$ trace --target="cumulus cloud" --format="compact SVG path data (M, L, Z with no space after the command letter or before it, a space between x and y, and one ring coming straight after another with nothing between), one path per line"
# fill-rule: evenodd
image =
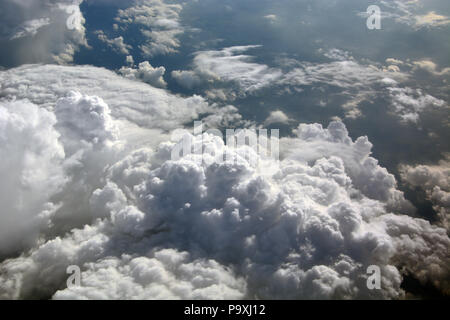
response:
M235 276L231 270L212 260L200 259L193 260L188 252L182 252L172 249L165 249L154 252L148 257L143 256L134 258L125 255L120 258L111 257L92 263L87 264L87 269L83 274L83 282L89 285L81 287L76 287L59 291L54 295L54 299L97 299L163 299L200 299L205 300L213 297L217 299L238 299L244 297L245 289L245 281Z
M349 138L347 129L343 123L339 122L332 122L327 129L323 129L320 124L307 125L302 123L295 131L300 140L281 139L281 143L285 144L284 150L303 150L303 152L292 155L297 159L309 162L314 161L325 155L330 156L337 156L343 160L346 165L346 169L354 184L363 194L370 198L381 201L387 204L390 210L401 212L412 212L411 205L404 198L403 193L397 190L397 185L395 177L384 168L378 165L378 161L374 158L370 156L371 152L372 146L367 137L360 137L354 142Z
M79 144L92 143L99 145L107 145L109 141L113 141L118 139L118 129L110 116L111 112L109 107L102 99L95 97L84 96L78 92L72 91L65 97L58 100L54 110L54 112L58 120L57 126L63 134L62 139L64 140L68 139L77 144L73 149L73 153L78 152L80 148Z
M166 69L163 67L154 68L148 61L143 61L145 62L140 63L137 69L126 67L122 67L118 72L128 79L133 79L142 81L156 87L162 88L166 87L167 83L165 81L163 77L165 73Z
M0 5L0 18L2 22L0 29L0 43L3 49L0 58L6 66L13 66L25 63L47 62L68 63L72 61L75 51L82 45L88 45L85 38L84 19L79 8L82 0L60 0L56 1L44 0L21 1L17 0L4 0Z
M1 238L6 247L1 249L1 255L12 253L19 249L33 244L41 230L46 230L48 225L54 225L56 229L64 232L90 222L94 216L86 208L91 192L101 185L104 167L115 161L124 152L137 146L156 145L167 136L165 131L178 128L205 113L205 123L217 124L241 120L237 108L231 107L222 109L208 104L200 97L181 98L147 84L126 79L104 69L91 67L69 67L49 65L45 66L28 66L1 72L1 96L9 99L24 98L31 100L29 111L18 102L16 112L11 102L1 102L5 122L1 130L6 130L2 136L7 140L2 144L5 154L10 153L10 159L4 158L2 169L5 183L1 189L8 208L3 212L5 233L12 241ZM105 100L78 94L77 90L89 94L96 92L104 96ZM29 236L30 240L17 231L19 227ZM35 126L37 131L34 139L32 130ZM49 140L47 148L44 143L47 136ZM8 245L14 242L18 247ZM23 161L16 157L26 157ZM17 185L14 189L9 183ZM25 142L19 142L22 136ZM9 236L10 231L16 236Z
M403 274L410 273L424 283L429 282L448 293L449 258L442 249L450 245L446 231L432 226L427 222L400 214L407 207L401 193L395 189L395 179L370 156L371 145L365 137L352 141L342 122L333 122L326 129L316 124L298 126L295 137L282 139L282 161L259 155L256 167L244 156L250 149L246 145L235 148L225 145L221 138L206 133L198 136L186 135L193 145L203 145L204 155L186 154L177 161L171 159L172 150L177 147L177 140L164 142L155 148L131 148L120 157L108 157L109 163L101 173L101 185L95 189L85 188L86 209L95 219L87 225L39 244L27 254L0 263L0 298L52 297L58 299L187 299L294 298L399 298L404 294L400 286ZM121 134L103 101L97 98L73 93L59 101L55 109L64 148L78 142L82 151L86 142L93 146L88 152L94 158ZM380 265L382 272L382 291L367 290L365 269L372 264ZM82 286L65 288L66 267L70 265L79 265L82 270ZM217 155L223 152L234 155L234 163L218 161ZM86 125L70 122L78 113L89 121ZM101 143L102 148L95 148L95 143Z

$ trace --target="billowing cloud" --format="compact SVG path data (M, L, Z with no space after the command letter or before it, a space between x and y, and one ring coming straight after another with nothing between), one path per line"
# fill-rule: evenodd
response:
M40 230L47 230L48 225L54 225L56 229L64 232L91 221L93 217L86 208L91 192L101 185L104 167L116 161L124 152L137 146L156 145L166 137L165 131L179 128L184 123L188 123L202 114L206 114L205 123L218 124L240 119L237 109L231 106L222 110L208 104L200 97L181 98L143 83L126 79L104 69L89 67L69 67L49 65L45 66L28 66L1 72L1 95L13 101L18 97L29 99L34 102L12 102L2 101L2 126L4 142L2 154L11 154L3 158L1 167L5 184L1 185L5 208L2 212L5 239L2 238L1 256L34 244ZM82 95L72 90L80 90L87 93L100 92L109 103L110 107L101 99ZM24 237L19 229L31 237Z
M122 67L119 71L120 74L129 79L133 79L142 81L151 85L155 87L164 88L167 84L163 77L165 73L166 69L163 67L154 68L148 61L144 61L138 65L138 69L127 67Z
M149 257L139 257L133 258L125 256L120 258L110 257L87 265L88 270L84 272L84 282L91 285L84 287L77 287L60 291L53 295L55 299L143 299L200 299L204 300L212 298L219 299L238 299L244 297L246 281L235 276L231 270L212 260L202 259L193 260L188 252L182 252L172 249L163 249L150 254Z
M372 199L378 200L387 204L390 210L401 212L412 212L412 206L403 198L403 193L397 190L397 185L395 177L384 168L378 165L378 161L374 158L370 156L371 152L372 146L367 137L359 137L354 143L348 136L348 132L345 126L342 122L332 122L327 129L323 129L321 125L317 124L310 125L300 124L295 132L300 139L294 140L286 138L280 140L284 146L283 150L302 150L304 151L293 155L296 159L309 162L315 161L319 158L325 156L337 156L344 161L347 173L351 178L354 184L363 194Z
M0 298L53 297L57 299L148 299L187 298L191 299L286 298L399 298L404 294L401 288L402 274L409 273L424 283L430 282L444 292L448 292L449 258L444 249L450 245L446 230L431 226L428 222L401 214L408 211L407 204L395 185L395 179L370 156L371 145L365 137L352 141L342 122L333 122L325 129L316 124L298 126L295 137L282 139L281 161L257 155L257 165L244 156L250 151L246 145L235 148L226 145L219 137L207 134L183 137L191 140L193 145L204 145L204 155L187 154L175 161L170 157L177 141L167 141L154 148L130 148L122 156L108 157L103 170L95 170L103 176L95 181L99 186L95 189L85 180L77 180L84 186L83 207L93 219L91 223L38 245L27 254L0 263ZM121 135L114 119L109 117L109 108L101 99L73 93L58 102L55 111L58 122L55 127L61 135L64 148L77 145L95 159ZM382 290L370 291L366 285L366 267L375 264L381 267L382 273ZM82 271L82 286L65 288L66 268L70 265L79 265ZM234 155L235 163L219 162L217 155L223 152ZM78 113L89 121L85 124L74 123Z

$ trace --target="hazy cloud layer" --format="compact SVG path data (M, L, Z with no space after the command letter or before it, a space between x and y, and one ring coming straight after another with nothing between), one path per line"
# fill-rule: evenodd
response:
M183 27L179 24L179 15L182 8L182 4L173 4L167 3L161 0L135 0L133 5L126 9L119 9L117 16L116 21L125 27L132 25L136 25L140 27L141 34L145 37L146 41L139 47L144 57L152 57L156 55L174 53L180 45L178 38L184 31Z
M80 11L79 5L83 0L60 0L56 1L44 0L32 0L28 1L12 0L4 0L0 5L0 43L3 49L0 55L0 64L8 66L12 66L27 63L45 62L68 63L72 62L74 53L80 45L87 45L85 38L84 18Z
M35 103L50 109L54 106L57 100L71 90L77 90L89 95L99 95L109 104L112 114L117 118L125 119L145 127L153 129L171 129L178 128L184 124L195 119L201 114L209 113L216 110L214 106L210 105L200 96L193 96L185 99L171 94L164 90L152 87L145 83L124 78L111 71L101 68L85 66L67 67L51 65L42 66L25 66L0 73L1 87L1 96L14 96L26 98ZM141 79L147 79L147 76L155 76L154 72L161 74L162 69L152 70L150 66L145 63L136 71L131 70L132 75L137 76ZM155 81L160 82L159 76Z

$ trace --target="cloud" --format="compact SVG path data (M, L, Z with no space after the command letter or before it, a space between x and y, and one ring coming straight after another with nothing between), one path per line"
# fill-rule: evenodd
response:
M338 61L354 60L354 59L348 52L338 49L334 48L324 53L324 56L330 59Z
M437 14L433 11L431 11L424 15L419 15L415 17L416 21L415 22L415 26L420 28L425 26L430 27L446 25L450 23L450 21L449 17Z
M0 18L2 22L0 29L0 43L3 49L0 58L3 64L9 67L26 63L49 62L65 64L72 62L74 54L79 46L88 46L85 38L84 19L80 11L79 6L82 0L73 1L65 0L52 1L48 0L35 1L4 0L0 5ZM68 28L69 21L74 28Z
M342 88L363 87L371 86L386 77L388 74L395 79L406 79L407 75L400 73L388 73L371 65L362 65L353 60L340 60L327 63L316 64L307 62L300 62L298 67L287 73L283 79L282 84L302 86L321 83Z
M58 121L57 126L59 131L63 133L62 137L63 141L67 139L79 145L74 147L73 153L79 151L81 145L88 143L92 143L98 145L108 145L110 141L118 140L119 133L116 125L111 116L111 111L108 105L102 99L95 97L84 96L78 92L72 91L65 97L58 100L55 107L54 112Z
M51 113L25 100L19 100L8 102L4 101L0 102L0 152L2 156L0 160L0 173L2 177L0 184L0 200L2 207L0 214L0 258L28 247L38 238L40 229L46 229L50 223L50 219L57 208L58 204L51 203L50 199L64 184L66 180L62 165L65 154L63 147L59 141L60 134L55 130L56 117Z
M193 70L197 76L210 81L227 82L231 82L237 85L239 90L245 93L249 93L263 88L272 85L276 80L280 78L282 74L281 70L270 68L266 65L252 62L253 57L241 53L260 46L252 46L238 46L226 48L218 51L211 50L197 52L193 60ZM184 75L182 73L177 75Z
M198 96L183 98L172 95L166 91L152 87L147 84L126 79L104 69L92 67L69 67L53 65L30 65L0 72L1 84L1 96L13 101L20 98L32 100L30 111L18 104L17 111L8 105L8 122L17 118L17 131L11 131L11 124L5 125L8 130L3 136L12 143L17 142L14 148L7 143L2 144L6 154L11 153L10 161L6 158L2 168L5 184L2 193L10 211L3 211L6 218L16 210L17 223L7 218L2 225L20 238L21 242L7 232L1 234L11 238L11 242L4 239L0 254L1 257L33 245L40 232L47 232L48 225L53 225L49 232L53 234L63 233L92 221L93 215L86 208L91 192L100 186L103 180L104 168L114 162L131 148L146 146L155 146L167 136L166 130L172 130L205 114L205 123L218 124L241 119L237 109L232 107L219 110L217 106L211 106ZM37 148L44 147L41 136L55 139L55 148L42 155ZM80 94L76 90L89 94L96 92L105 97L105 100ZM50 134L38 125L40 117L48 123ZM33 125L43 132L35 132L36 139L31 135ZM19 142L21 136L30 145L28 150L27 144ZM13 182L18 184L16 189L6 184ZM30 239L17 230L20 226ZM13 157L30 157L22 161ZM23 125L28 120L30 129ZM19 202L25 202L21 208ZM2 100L2 107L7 103ZM24 120L20 120L17 112ZM63 154L58 157L59 150Z
M199 161L198 155L185 155L176 162L170 158L177 141L167 141L154 148L142 146L135 148L132 140L126 140L125 152L112 157L101 156L122 135L116 119L108 117L109 108L101 99L73 93L56 104L55 112L58 122L55 127L61 135L64 148L72 146L89 156L90 160L107 159L103 170L94 170L103 177L95 179L97 187L79 177L89 177L92 169L82 169L73 176L83 188L82 206L95 220L39 244L27 254L0 263L0 298L53 297L57 299L161 299L320 298L398 298L405 294L400 287L403 273L408 272L424 283L431 282L444 292L448 292L449 258L442 249L450 245L446 230L431 226L428 222L401 214L408 207L402 195L396 188L395 179L370 156L371 145L364 136L353 142L342 122L332 122L326 129L317 124L300 125L292 138L283 138L281 142L281 162L259 155L256 167L244 157L249 147L230 148L219 137L211 135L185 136L195 145L204 145L203 161ZM366 285L366 267L372 264L380 265L382 272L382 290L370 291ZM82 287L65 288L67 265L79 265L82 270ZM232 163L219 162L216 157L222 151L233 154L236 161ZM89 162L85 156L82 164L87 168ZM79 117L87 121L76 123Z
M367 136L353 139L342 122L333 122L326 128L319 124L300 124L291 135L280 140L281 156L280 162L257 153L257 165L245 158L245 153L255 151L243 145L235 150L211 134L185 137L206 151L202 160L197 155L184 155L179 161L170 158L178 140L169 137L173 130L184 128L200 117L209 128L251 127L251 123L243 120L235 106L218 107L199 96L181 97L155 86L164 87L165 67L154 68L148 61L135 66L133 60L127 59L130 66L120 69L121 76L105 69L87 66L28 65L0 72L0 152L8 157L0 158L0 202L4 205L0 214L0 298L110 299L299 299L401 298L406 295L401 286L404 275L411 275L423 284L431 284L445 294L450 294L448 249L450 241L443 217L439 226L410 216L415 210L398 188L395 177L378 163ZM172 71L172 77L187 88L205 85L208 98L226 101L233 97L279 86L304 87L333 86L352 100L344 108L348 116L358 116L359 104L378 90L389 93L401 117L412 119L431 106L438 106L439 100L419 90L399 87L407 75L402 72L407 65L393 60L374 66L357 61L347 52L335 49L324 54L330 61L318 63L295 61L292 67L272 67L247 54L255 45L196 52L191 71ZM149 55L175 52L179 46L181 5L166 5L161 1L137 1L134 6L119 12L118 21L124 27L139 26L148 40L141 50ZM404 166L401 177L413 186L421 186L442 216L449 213L448 165L447 161L435 166ZM33 16L28 24L19 24L25 33L19 39L37 37L53 25L44 25L45 17ZM366 284L368 266L374 264L381 267L382 290L369 291ZM75 264L82 269L82 286L66 288L66 267ZM287 115L278 110L270 114L265 123L289 122ZM216 156L225 150L237 160L231 164L218 161ZM421 61L417 68L441 73L433 63Z
M188 88L198 87L202 84L206 85L205 93L213 99L232 100L237 96L256 93L266 88L290 87L302 91L305 87L326 86L331 86L343 89L342 93L350 99L342 105L347 118L357 118L363 115L358 107L361 103L371 99L376 96L379 85L395 85L409 79L410 75L401 71L396 65L380 66L359 63L347 52L336 48L325 52L324 56L333 61L321 63L314 63L292 59L279 59L278 63L281 68L272 68L267 65L253 62L254 56L241 54L251 49L260 48L258 46L251 45L225 48L221 50L200 51L196 53L192 63L192 70L186 71L173 71L172 75L178 83ZM214 91L208 86L214 86Z
M191 89L201 84L203 82L202 81L199 75L198 75L193 71L189 71L173 70L171 74L172 78L174 78L178 84L188 89Z
M288 117L285 113L280 110L276 110L276 111L271 112L267 119L266 119L264 123L267 125L278 123L278 124L283 123L285 124L289 122L289 118Z
M50 19L48 18L40 18L42 19L37 19L25 21L21 26L19 26L17 31L11 36L10 40L18 39L23 37L30 36L35 36L39 29L40 29L45 26L50 24Z
M409 75L403 72L395 65L391 65L387 67L368 64L363 64L357 61L347 52L337 49L332 49L324 53L324 56L333 61L321 63L314 63L303 61L289 60L281 63L289 67L289 71L278 81L278 85L300 88L315 86L330 86L340 88L342 92L349 100L341 105L347 118L355 119L363 115L359 107L362 102L371 100L378 94L378 85L395 84L400 83L408 79Z
M401 1L398 0L394 1L379 1L386 9L382 10L384 18L389 18L393 19L397 22L410 26L416 30L423 28L428 28L444 26L450 23L450 19L446 16L439 14L434 11L427 11L433 7L434 3L429 4L425 2L417 0L413 1ZM424 11L425 9L426 14L420 14Z
M98 39L105 43L110 47L114 49L117 52L124 55L129 55L129 50L133 48L131 46L124 43L124 38L121 36L117 37L113 39L109 39L102 30L100 30L96 32Z
M132 258L127 256L106 258L100 261L88 264L82 280L89 285L85 287L77 287L58 291L53 298L66 300L71 299L94 299L98 300L115 299L156 299L160 300L187 299L200 299L205 300L214 297L218 299L239 299L244 297L245 289L245 281L235 276L232 271L212 260L199 259L193 260L188 252L180 252L173 249L164 249L152 253L150 257L140 257Z
M366 196L372 199L381 201L387 204L390 210L401 212L412 212L411 206L404 198L403 193L397 190L397 185L395 177L384 168L378 165L378 161L370 156L371 152L372 146L367 137L360 137L354 142L349 138L347 129L342 122L332 122L327 129L323 129L320 124L300 124L294 132L301 139L295 140L281 138L281 143L285 145L283 148L289 154L289 150L304 150L300 153L292 153L292 156L299 160L310 162L316 161L321 157L337 156L344 161L347 173L352 180L354 185Z
M143 127L150 129L169 130L182 127L186 123L194 120L202 114L212 113L216 110L216 106L210 105L200 96L195 96L184 98L173 95L162 89L155 88L145 83L127 79L105 69L88 66L75 66L71 67L52 65L29 65L9 70L0 73L1 85L0 91L2 96L17 97L23 97L50 110L59 98L64 96L71 91L79 91L86 95L94 95L101 96L111 109L112 116L119 119L123 119ZM145 77L149 65L145 65L143 70L137 72L136 75ZM155 69L156 74L163 69Z
M442 226L449 230L450 226L450 160L448 156L445 160L440 161L437 165L416 165L418 166L404 165L400 165L401 179L411 187L416 187L420 188L426 192L427 199L433 203L433 209L437 212L439 220Z
M269 15L265 15L264 18L265 19L270 23L271 23L271 24L276 22L278 19L277 15L273 14L267 14Z
M142 81L151 85L155 87L161 88L165 88L167 84L163 77L165 73L166 69L163 67L154 68L148 61L143 61L145 62L140 63L137 69L126 67L122 67L119 71L120 74L129 79L133 79Z
M439 71L438 72L438 67L433 61L424 59L424 60L415 61L411 64L413 64L413 68L416 68L424 70L434 75L439 76L450 75L450 68L444 68Z
M139 46L144 57L152 57L156 55L162 55L176 52L180 44L178 37L185 32L179 21L179 15L183 7L181 4L168 4L161 0L139 0L134 2L132 6L126 9L119 9L117 16L115 20L125 27L132 25L136 25L140 27L141 34L145 37L146 42Z
M421 89L413 89L408 87L402 88L394 88L390 87L388 90L390 94L394 108L393 112L402 119L403 122L407 122L418 123L420 116L420 114L432 108L449 108L444 100L438 99L428 94L424 94Z
M234 101L237 97L237 93L230 88L227 89L223 88L221 89L210 89L205 91L205 94L208 99L215 101L215 100L222 101Z
M404 62L398 59L392 58L388 58L387 60L386 58L386 63L388 63L390 65L403 65L404 63Z
M126 57L126 64L131 66L134 65L134 60L133 56L129 55L127 56Z
M407 60L409 61L404 61L397 59L391 58L387 58L386 63L390 66L387 68L394 66L398 68L397 71L401 68L406 69L411 72L425 71L433 75L438 77L445 76L450 74L450 68L446 67L447 68L441 68L441 70L438 70L439 68L437 64L431 60L426 58L424 59L413 61Z

